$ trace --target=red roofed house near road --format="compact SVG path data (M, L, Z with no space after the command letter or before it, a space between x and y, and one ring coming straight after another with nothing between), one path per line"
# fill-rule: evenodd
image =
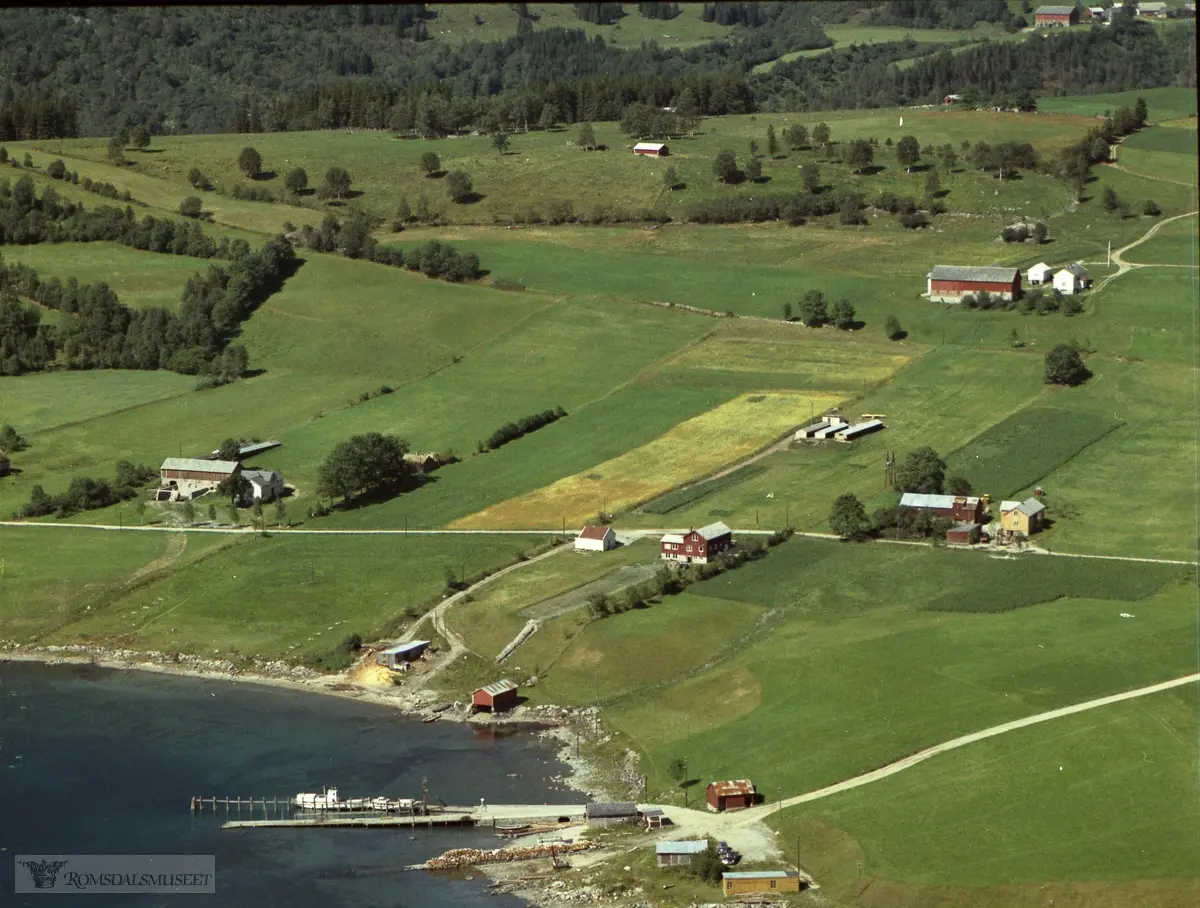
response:
M1007 300L1016 300L1021 296L1020 270L1010 267L974 267L937 265L927 276L927 294L930 300L955 303L960 302L963 296L984 291Z
M753 806L756 800L756 791L753 783L748 779L730 781L710 782L706 791L706 798L708 809L717 812L741 809Z
M707 563L732 545L731 529L719 521L696 530L694 529L685 534L666 534L661 539L661 558L665 560L686 563Z
M577 537L574 546L576 551L604 551L616 548L617 542L615 534L611 527L595 525L585 525Z

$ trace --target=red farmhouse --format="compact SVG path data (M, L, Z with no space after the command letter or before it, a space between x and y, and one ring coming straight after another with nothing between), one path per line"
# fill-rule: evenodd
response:
M482 687L474 691L472 701L473 710L487 710L493 712L507 711L518 705L518 685L508 680L503 680Z
M1035 9L1035 27L1067 27L1079 24L1079 12L1076 6L1042 6Z
M750 780L734 780L709 783L706 792L707 808L717 812L747 808L754 805L756 798L755 788Z
M927 296L934 301L958 303L966 294L974 294L984 291L1007 300L1017 300L1021 294L1020 271L1010 267L970 267L937 265L927 276Z
M720 521L698 529L694 529L685 534L666 534L661 539L661 558L665 560L686 563L707 563L732 545L731 529Z

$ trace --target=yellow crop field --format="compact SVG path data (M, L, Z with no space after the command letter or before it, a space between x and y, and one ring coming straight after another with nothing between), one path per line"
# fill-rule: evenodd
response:
M809 420L813 412L821 413L849 398L848 392L772 391L745 394L676 426L659 438L588 470L564 478L532 492L499 503L454 522L451 527L466 529L494 529L557 526L564 519L569 527L594 519L603 506L611 513L648 500L691 479L701 478L759 449Z

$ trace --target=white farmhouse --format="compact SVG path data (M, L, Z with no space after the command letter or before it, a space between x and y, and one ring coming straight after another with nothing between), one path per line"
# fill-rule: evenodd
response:
M283 479L281 473L275 470L242 470L242 476L249 481L251 488L250 497L254 502L268 503L282 497L284 489Z
M580 531L575 541L575 551L604 551L616 548L617 542L615 534L611 527L592 525L587 525Z
M1027 278L1030 285L1040 285L1046 282L1051 276L1052 270L1046 263L1041 262L1028 269Z
M1053 285L1056 290L1065 295L1072 295L1088 288L1091 282L1087 272L1082 265L1076 263L1067 266L1054 274Z

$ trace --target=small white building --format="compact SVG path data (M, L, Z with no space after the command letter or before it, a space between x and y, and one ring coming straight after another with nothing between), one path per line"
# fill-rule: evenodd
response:
M848 427L847 421L838 416L826 416L816 422L798 429L794 435L794 440L801 440L827 437L832 433ZM829 432L822 436L823 432Z
M1137 15L1145 17L1168 18L1172 16L1172 11L1166 2L1143 2L1137 4Z
M1088 288L1091 282L1087 272L1081 264L1075 263L1067 266L1054 274L1053 285L1056 290L1065 295L1072 295Z
M268 503L282 497L284 489L283 477L279 471L273 470L243 470L242 475L251 485L250 498L255 502Z
M663 143L644 142L640 142L634 145L633 152L636 155L644 155L648 156L665 157L670 153L667 145Z
M1029 269L1027 273L1027 278L1030 285L1040 285L1046 282L1050 277L1052 273L1052 269L1045 262L1040 262Z
M585 525L576 538L575 545L575 551L606 551L617 547L616 535L610 526Z

